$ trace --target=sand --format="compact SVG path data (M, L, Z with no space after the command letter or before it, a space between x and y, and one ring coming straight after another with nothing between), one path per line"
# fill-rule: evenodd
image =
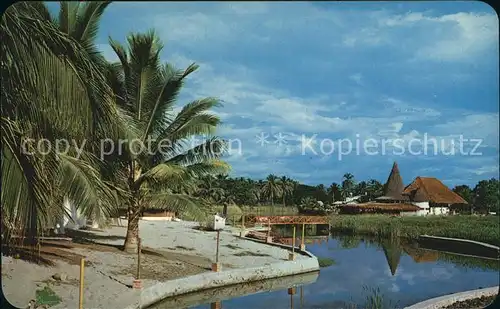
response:
M125 227L113 226L102 231L77 231L73 243L67 248L51 248L47 245L43 252L47 251L43 256L54 261L55 266L45 266L2 255L2 286L4 294L12 305L25 309L30 299L35 299L35 290L48 286L61 298L62 302L52 308L78 308L79 288L79 257L83 256L90 263L85 267L84 308L123 308L137 298L140 292L131 288L137 269L137 255L124 253L117 248L122 245L126 231ZM144 287L153 285L159 282L210 271L211 263L215 261L216 245L216 233L194 229L199 225L193 222L155 221L140 221L140 234L144 250L141 259L141 277ZM253 267L288 260L288 250L237 238L238 229L227 227L220 235L220 251L219 260L222 264L223 269L232 268ZM68 276L64 282L50 278L57 273L63 273ZM93 243L81 244L83 238L90 239ZM298 259L307 257L297 255Z

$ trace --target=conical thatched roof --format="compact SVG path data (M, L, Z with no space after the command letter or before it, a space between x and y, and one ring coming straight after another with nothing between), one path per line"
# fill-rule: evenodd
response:
M405 188L399 170L398 166L396 162L394 162L393 166L386 183L384 187L384 196L377 199L378 200L389 200L402 201L409 200L407 196L402 194Z

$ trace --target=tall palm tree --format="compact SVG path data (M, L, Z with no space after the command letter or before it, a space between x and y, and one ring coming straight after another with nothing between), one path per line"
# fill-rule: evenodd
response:
M328 187L327 191L329 195L330 195L332 199L332 203L333 203L337 200L336 199L340 194L341 190L340 186L336 183L334 182Z
M276 175L270 174L266 179L266 180L263 185L262 189L263 195L269 198L270 198L272 208L272 212L274 212L274 198L281 195L281 188L278 182L278 178Z
M13 232L20 235L26 234L31 237L39 233L41 229L55 223L54 218L60 217L65 212L61 199L64 194L76 201L75 206L87 214L96 213L96 207L107 212L111 207L115 196L107 183L103 182L96 167L99 163L92 151L99 147L99 140L107 136L116 138L123 133L125 120L115 105L113 94L102 73L81 44L58 29L51 20L46 8L42 2L19 2L9 7L2 17L0 32L2 38L1 51L1 80L2 100L1 104L2 162L2 236L6 241ZM55 139L71 141L67 152L59 153L52 151L43 154L35 149L42 138L48 144L55 145ZM85 142L81 152L73 145L79 146Z
M349 194L353 193L354 188L355 184L354 177L351 173L347 173L343 175L342 187L343 197L346 198Z
M292 193L294 188L292 182L288 177L284 176L282 176L279 181L279 182L281 189L281 193L283 200L283 205L285 208L286 204L286 197Z
M129 192L128 207L128 224L124 250L129 252L136 251L139 232L139 218L141 211L146 205L159 207L177 211L188 209L191 214L195 213L198 207L196 199L190 196L172 192L171 185L177 183L213 174L227 173L229 166L218 159L225 149L225 142L217 137L212 136L216 128L220 121L216 115L209 113L210 109L219 105L219 100L212 98L203 98L184 105L178 114L173 114L173 108L185 78L199 68L194 63L184 70L175 69L171 64L160 64L159 54L163 46L153 31L145 33L132 34L127 37L128 48L110 38L110 44L120 60L118 64L110 64L108 78L115 92L118 104L133 115L138 129L138 138L141 143L147 143L152 146L146 151L139 151L137 143L129 142L121 155L114 153L127 177L121 181L123 189ZM189 141L198 136L211 136L195 146Z

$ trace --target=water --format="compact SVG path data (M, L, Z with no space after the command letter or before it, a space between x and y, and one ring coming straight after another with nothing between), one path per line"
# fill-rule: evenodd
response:
M222 299L220 308L228 309L289 308L363 308L367 297L373 294L373 290L378 289L385 302L384 308L401 308L429 298L474 289L499 285L499 265L498 261L460 256L415 248L414 244L388 240L376 241L352 237L330 237L327 242L307 244L307 249L318 257L333 258L337 264L321 269L319 275L311 274L297 278L277 279L269 285L261 284L236 287L229 293L225 292L218 293L214 292L207 293L203 301L190 302L195 306L189 307L189 301L186 302L187 307L196 309L211 308L211 302ZM296 286L295 292L290 295L288 289L292 286ZM259 290L272 291L240 296L245 294L258 292ZM168 308L161 305L157 308Z

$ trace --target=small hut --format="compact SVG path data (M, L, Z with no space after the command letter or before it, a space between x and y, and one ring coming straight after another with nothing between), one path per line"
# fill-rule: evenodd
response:
M404 187L403 181L397 164L398 163L394 162L386 183L384 187L384 195L375 199L377 202L386 203L403 203L408 201L408 197L402 194Z

